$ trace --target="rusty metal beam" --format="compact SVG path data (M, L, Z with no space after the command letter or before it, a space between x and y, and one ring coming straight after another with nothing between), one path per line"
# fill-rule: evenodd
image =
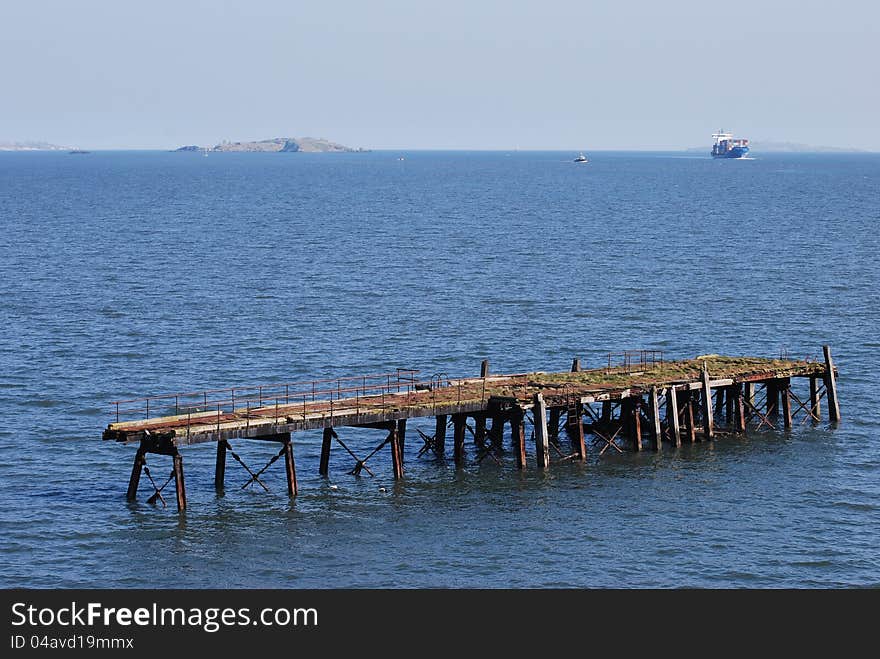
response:
M390 447L392 463L394 479L399 480L403 478L403 461L401 448L398 436L399 431L397 423L395 422L390 424L389 436L388 441Z
M295 465L292 442L289 436L283 443L285 468L288 496L295 497L298 491Z
M187 506L182 456L177 452L173 457L173 470L174 476L177 507L179 512L184 512Z

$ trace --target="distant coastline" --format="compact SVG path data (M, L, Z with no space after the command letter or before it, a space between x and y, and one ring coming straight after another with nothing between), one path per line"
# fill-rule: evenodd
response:
M225 141L212 147L204 147L196 145L186 145L173 150L177 152L251 152L274 153L282 152L291 153L360 153L369 151L361 148L353 148L321 138L304 137L300 138L290 137L279 137L264 140L245 142L233 142Z
M322 153L370 153L371 149L353 148L324 139L308 138L286 138L282 137L250 142L233 142L225 141L213 146L188 145L173 149L127 147L101 148L100 151L159 151L184 152L256 152L277 153L281 152ZM873 154L879 151L844 147L822 146L800 143L751 140L751 148L757 153ZM67 146L38 141L0 141L0 152L84 152L78 147ZM379 151L451 151L499 152L522 151L578 152L576 148L516 149L494 148L469 149L417 148L384 148ZM711 147L699 146L661 149L653 148L595 148L590 150L597 152L667 152L708 153Z
M24 141L20 142L0 142L0 151L70 151L71 147L57 145L44 142L32 141Z

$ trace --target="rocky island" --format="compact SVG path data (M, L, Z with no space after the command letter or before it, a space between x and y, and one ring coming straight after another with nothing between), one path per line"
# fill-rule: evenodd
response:
M363 149L349 147L321 138L305 137L301 138L287 137L280 137L265 140L246 142L233 142L225 141L212 147L202 147L195 145L182 146L174 151L181 152L201 151L220 152L283 152L322 153L350 153L367 152Z

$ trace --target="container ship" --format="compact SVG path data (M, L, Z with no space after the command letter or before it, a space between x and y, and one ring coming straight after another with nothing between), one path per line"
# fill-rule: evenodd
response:
M743 158L749 153L749 140L745 139L734 139L732 133L727 133L722 130L712 135L714 142L711 153L712 157L717 158Z

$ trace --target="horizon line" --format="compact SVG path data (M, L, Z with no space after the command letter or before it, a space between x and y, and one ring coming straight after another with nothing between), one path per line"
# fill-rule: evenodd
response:
M462 147L389 147L371 148L359 147L362 151L335 152L336 154L343 153L394 152L516 152L609 152L670 153L691 152L703 150L702 146L669 148L641 147L610 148L606 147L589 149L556 147L550 148L527 148L515 147L511 148L491 147L482 148ZM59 148L3 148L19 144L27 144L27 141L0 143L0 153L48 153L75 150L83 150L109 152L116 151L175 152L180 148L123 146L105 147L69 146L52 145ZM816 145L802 145L806 148L791 150L771 149L765 153L836 153L865 154L880 153L880 150L872 150ZM308 155L333 155L334 152L302 152ZM212 153L228 153L223 151L212 151ZM250 152L228 152L232 153L252 153Z

